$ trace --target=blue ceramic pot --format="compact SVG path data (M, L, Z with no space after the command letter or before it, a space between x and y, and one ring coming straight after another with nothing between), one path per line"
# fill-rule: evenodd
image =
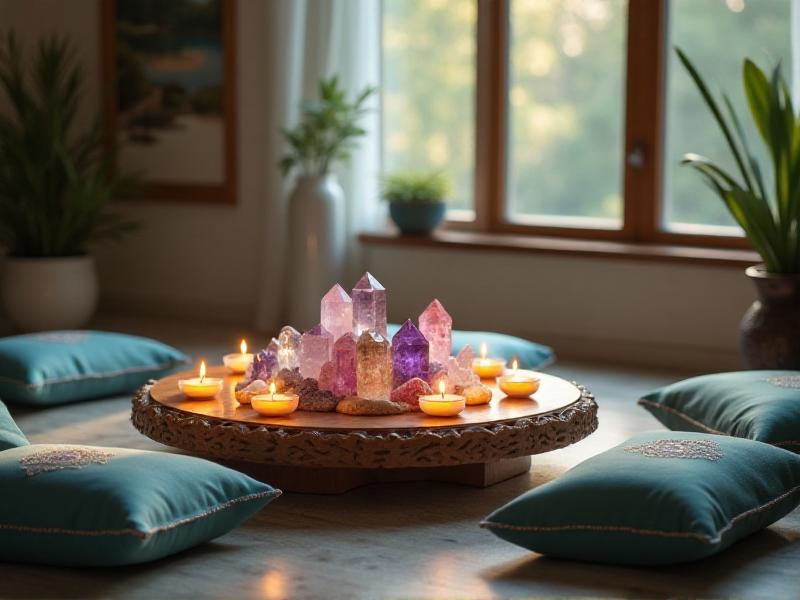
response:
M389 202L390 216L402 233L407 234L427 234L431 232L444 220L447 205L443 202Z

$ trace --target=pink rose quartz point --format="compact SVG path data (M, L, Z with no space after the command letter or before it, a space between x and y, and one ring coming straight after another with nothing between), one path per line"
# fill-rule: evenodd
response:
M386 289L367 271L352 289L353 333L358 337L365 331L369 330L379 333L382 337L387 338L386 297Z
M438 299L434 299L419 317L419 329L429 343L429 357L431 362L436 362L447 366L452 350L452 319Z
M319 324L301 335L299 355L299 362L300 372L303 377L317 379L323 365L331 359L333 343L332 335Z
M335 365L336 378L334 392L337 396L351 396L357 394L356 364L357 342L357 338L351 331L337 339L334 345L333 354L333 361Z
M407 381L403 384L392 391L390 399L394 402L404 404L418 408L419 406L419 397L423 395L428 395L432 394L431 386L424 380L415 377Z
M389 400L391 391L392 375L392 369L390 347L389 341L380 334L366 329L358 338L356 362L357 396L366 400Z
M339 339L343 335L353 330L353 304L351 298L341 286L337 282L325 295L321 301L321 325L332 334L334 341Z
M334 392L336 380L336 367L334 361L328 361L321 367L318 379L318 385L319 389L326 391Z

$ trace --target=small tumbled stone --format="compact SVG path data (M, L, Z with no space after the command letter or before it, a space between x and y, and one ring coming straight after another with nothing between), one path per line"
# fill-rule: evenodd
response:
M458 393L465 396L466 404L469 405L480 405L489 403L492 398L492 393L489 388L482 384L477 384L475 385L471 385L464 388Z
M431 386L425 381L419 378L412 378L392 391L390 398L392 402L406 404L417 410L419 409L419 397L423 395L428 395L432 394Z
M265 381L257 379L247 383L243 382L236 385L234 396L240 404L250 404L252 396L263 393L269 388Z
M317 388L316 383L312 386L305 383L310 380L304 380L298 393L299 397L298 410L316 412L331 412L335 410L340 399L331 392Z
M399 403L388 400L371 400L353 396L349 396L342 399L336 407L336 411L343 414L362 416L379 416L400 414L414 410L410 405L403 403Z

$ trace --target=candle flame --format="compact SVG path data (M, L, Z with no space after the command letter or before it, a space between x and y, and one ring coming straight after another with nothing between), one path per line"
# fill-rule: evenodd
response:
M274 400L274 396L276 392L276 386L274 381L272 381L269 386L269 390L273 400Z
M248 347L246 341L243 339L242 338L240 345L240 350L242 354L246 354L247 352Z
M206 375L206 365L204 361L201 361L199 369L199 374L201 382L203 381Z
M485 359L487 355L487 347L486 343L481 343L480 348L480 355L482 359Z
M518 368L518 362L515 358L512 363L512 370L516 372Z
M444 380L443 379L439 381L439 383L438 387L443 399L444 399L444 396L446 388L446 384Z

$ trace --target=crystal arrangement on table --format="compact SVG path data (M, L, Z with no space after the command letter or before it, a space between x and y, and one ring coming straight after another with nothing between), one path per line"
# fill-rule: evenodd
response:
M371 273L365 273L352 289L350 296L339 283L332 287L321 300L319 323L302 334L289 325L285 326L266 348L256 353L241 382L236 387L236 399L243 404L250 403L254 396L262 397L272 385L280 392L298 394L298 410L321 411L336 411L347 414L394 414L420 410L420 397L432 397L440 388L442 398L458 396L468 405L485 404L491 400L491 390L483 385L473 370L474 355L468 345L452 357L452 319L438 299L434 299L419 316L417 324L408 319L390 341L387 334L387 291Z

